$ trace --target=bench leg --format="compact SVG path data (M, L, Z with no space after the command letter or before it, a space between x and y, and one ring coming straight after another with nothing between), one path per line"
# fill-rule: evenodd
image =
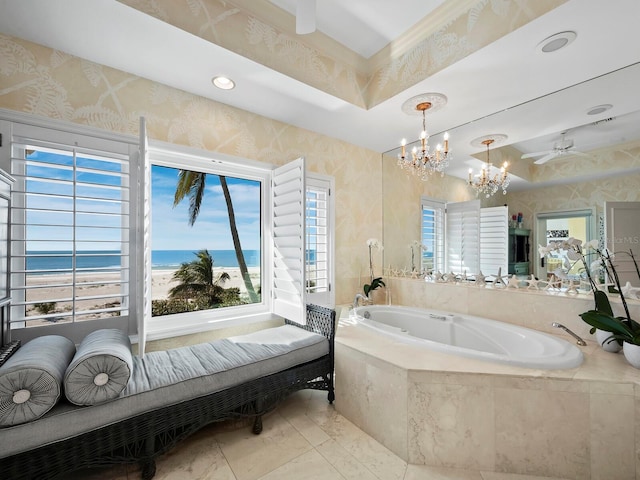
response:
M328 385L328 401L331 405L335 399L334 385L333 380L333 374L329 373L327 381Z
M154 457L155 449L155 439L154 435L151 435L145 439L144 443L144 447L145 459L140 461L140 465L142 470L141 475L142 480L151 480L155 476L156 470L155 455Z
M142 471L141 476L142 480L151 480L155 476L156 470L156 464L154 459L148 459L141 462Z
M254 423L252 428L252 432L257 435L261 433L263 429L262 419L262 415L255 416Z

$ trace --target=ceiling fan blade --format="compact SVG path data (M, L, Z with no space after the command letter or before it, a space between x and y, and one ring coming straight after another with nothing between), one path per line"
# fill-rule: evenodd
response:
M301 35L312 33L316 30L316 0L297 0L296 11L296 33Z
M549 150L548 150L545 151L535 152L522 155L521 158L521 159L525 159L543 155L547 155L554 152L553 151Z
M573 155L585 157L591 157L591 155L575 150L569 150L567 153L567 155Z
M534 164L540 165L545 163L550 160L558 156L559 155L555 152L550 152L552 153L549 153L545 156L535 161L534 160Z

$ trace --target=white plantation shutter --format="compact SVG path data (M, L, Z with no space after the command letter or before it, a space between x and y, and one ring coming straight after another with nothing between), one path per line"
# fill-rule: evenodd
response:
M467 202L451 203L447 205L446 216L446 233L447 271L459 274L465 273L470 274L478 273L480 266L480 251L479 247L480 239L480 203L477 199Z
M272 287L272 312L288 319L301 323L306 323L305 312L305 194L305 174L304 159L300 158L281 167L275 169L272 175L272 255L273 280Z
M421 233L421 244L427 248L422 251L422 270L444 272L445 248L445 202L434 200L426 198L422 198Z
M138 218L136 224L138 237L141 241L135 243L139 251L137 256L139 264L137 271L142 281L137 283L138 297L139 301L136 302L137 312L138 354L142 358L145 352L146 340L146 327L152 313L152 299L151 236L151 166L149 158L149 151L145 117L140 117L140 142L139 146L137 194Z
M504 206L498 206L500 207L480 208L480 269L484 275L496 275L500 268L504 276L508 273L508 207Z
M23 339L29 338L28 327L38 326L39 334L50 333L50 327L76 341L96 328L120 328L128 332L130 273L129 241L130 211L130 177L129 164L131 145L123 142L13 122L11 129L11 173L16 180L12 193L11 264L12 300L11 315L12 329L26 328Z
M305 233L306 295L307 302L332 308L334 304L334 296L332 290L332 236L332 214L331 181L310 175L306 180Z

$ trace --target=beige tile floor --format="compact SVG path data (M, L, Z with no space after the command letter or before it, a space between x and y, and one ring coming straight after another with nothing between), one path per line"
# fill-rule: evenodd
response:
M201 430L158 459L155 480L182 479L213 480L448 480L543 480L543 477L409 465L336 412L335 408L326 402L326 392L302 391L292 395L273 412L264 418L264 431L259 435L252 434L248 422L228 422L212 425ZM70 477L77 480L140 479L140 470L133 465L109 468L78 473Z

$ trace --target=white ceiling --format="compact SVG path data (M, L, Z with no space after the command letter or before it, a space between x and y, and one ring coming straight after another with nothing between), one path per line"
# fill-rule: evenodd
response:
M374 107L365 110L112 0L0 0L0 31L212 99L380 152L393 150L405 136L409 141L418 139L422 120L402 113L401 104L412 96L427 92L441 92L449 98L447 106L427 118L428 129L434 137L449 129L454 159L448 173L464 177L469 166L478 167L479 161L469 156L482 150L469 142L483 135L500 133L508 135L507 143L526 153L550 149L565 130L580 151L640 138L640 30L636 25L640 14L640 0L569 0L561 6ZM367 58L441 4L443 0L317 0L317 28ZM549 54L536 52L536 45L549 36L568 29L577 32L577 39L561 51ZM212 76L225 73L237 82L233 91L219 91L210 84ZM295 12L295 0L254 0L270 2L289 12ZM614 107L603 114L590 117L585 112L593 106L608 103ZM616 118L597 127L575 128L611 117Z
M316 17L317 29L364 57L369 58L403 33L442 4L446 0L404 0L400 1L378 0L316 0ZM269 0L274 4L295 16L297 0Z

